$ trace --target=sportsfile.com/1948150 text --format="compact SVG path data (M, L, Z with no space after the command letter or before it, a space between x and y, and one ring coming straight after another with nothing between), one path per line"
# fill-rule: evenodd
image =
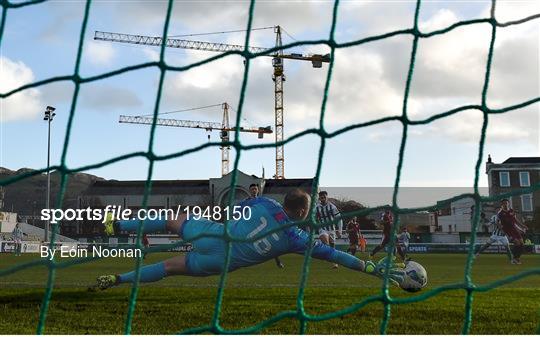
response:
M93 209L89 207L82 209L41 209L41 220L45 221L49 221L54 224L60 221L89 220L104 222L107 214L111 214L113 219L120 220L154 220L158 219L167 220L171 220L178 219L180 215L186 214L187 220L213 219L214 221L247 220L251 219L252 212L250 207L237 205L224 207L218 206L185 206L179 205L174 209L140 209L135 212L131 209L120 206L112 205L108 205L104 208L97 208Z

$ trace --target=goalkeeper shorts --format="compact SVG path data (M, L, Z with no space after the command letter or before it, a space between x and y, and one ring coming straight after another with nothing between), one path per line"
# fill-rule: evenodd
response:
M226 242L222 238L203 236L202 235L224 235L224 226L223 224L204 219L196 220L192 219L184 222L182 228L180 235L183 240L192 244L192 250L186 254L186 267L189 275L196 276L207 276L220 274L223 270L225 263Z

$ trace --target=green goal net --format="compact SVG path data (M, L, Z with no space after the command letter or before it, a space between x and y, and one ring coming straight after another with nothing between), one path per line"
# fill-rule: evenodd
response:
M481 286L476 284L471 275L474 257L473 250L476 238L476 229L479 225L481 205L505 197L527 193L540 189L540 185L535 185L495 197L487 197L480 194L478 185L488 124L492 115L505 113L539 103L540 97L535 97L517 104L497 109L489 108L486 98L488 90L496 37L498 29L539 19L540 13L514 21L500 22L495 18L496 0L491 1L490 17L457 22L445 28L427 33L420 31L418 21L422 0L416 2L414 20L409 28L338 44L335 38L335 30L338 19L339 0L334 2L331 27L328 38L318 40L298 41L259 53L251 53L247 48L242 51L229 51L189 65L177 67L165 63L165 45L161 46L159 60L126 67L91 77L81 77L79 71L92 1L88 0L85 5L84 17L81 24L76 61L71 74L57 76L25 85L0 93L0 99L5 99L17 93L60 81L71 81L75 88L71 103L61 158L58 165L22 174L0 181L2 187L50 171L60 172L60 191L55 205L62 205L69 174L102 167L116 162L138 157L148 159L149 165L142 208L146 207L152 188L152 179L155 163L197 152L206 148L223 146L222 142L212 142L163 156L154 153L155 118L151 128L147 151L130 153L82 167L67 167L66 159L71 137L71 128L76 114L81 86L87 83L147 68L158 68L160 73L153 114L157 116L160 105L166 72L183 72L233 54L242 56L246 60L241 92L239 97L234 137L228 144L236 150L231 188L236 185L239 161L243 152L259 148L268 148L283 144L274 143L254 145L241 144L238 129L242 116L242 110L251 63L254 58L274 53L278 50L299 46L323 44L331 48L329 68L326 78L318 128L304 130L284 140L283 145L306 135L317 135L321 141L318 153L317 167L312 191L317 191L327 140L349 131L394 121L402 124L402 134L393 195L392 210L396 216L392 232L394 238L399 224L399 215L420 211L436 211L440 205L417 208L399 208L397 201L404 156L410 126L425 124L454 115L466 110L478 110L483 116L483 120L475 168L474 193L458 195L447 202L471 196L475 202L471 235L467 259L462 282L440 286L406 298L395 298L390 295L388 274L384 279L380 292L353 305L330 313L315 315L307 313L304 306L304 297L311 261L309 250L305 255L295 308L278 314L256 324L240 330L226 330L219 324L227 275L226 271L221 276L212 319L207 324L187 330L182 333L255 333L282 319L293 318L299 321L299 333L305 333L309 322L321 321L343 316L359 310L372 302L381 302L384 307L380 328L380 333L386 333L393 306L426 300L446 291L460 289L464 291L465 301L462 332L469 333L472 324L473 297L476 292L485 292L512 282L535 275L540 275L540 268L536 267ZM325 129L324 121L329 89L332 84L333 62L336 50L360 45L400 35L413 36L401 114L346 126L330 133ZM419 40L447 33L459 27L481 24L491 25L491 37L487 58L480 104L461 106L421 120L411 119L408 113L408 99L414 72ZM39 259L0 270L0 277L44 264L48 270L48 276L37 325L37 333L42 334L45 330L48 310L55 282L55 272L59 269L89 262L89 257L60 262L55 260ZM1 0L2 12L0 27L0 49L6 28L10 24L9 13L23 7L37 5L46 0L17 1ZM142 263L141 257L136 263L137 281L132 284L124 332L130 334L138 295L140 270ZM249 6L249 16L246 26L245 46L250 46L250 33L256 1L250 1ZM162 36L167 36L173 7L182 4L169 0ZM232 237L227 229L224 235L228 249L225 269L227 271L230 260L231 243L242 239ZM58 230L58 224L53 224L50 243L52 249ZM141 223L138 230L136 248L143 248ZM375 209L368 209L347 213L342 216L363 215ZM316 223L313 210L306 222ZM234 202L234 192L229 195L229 205ZM389 252L393 252L394 240L390 240ZM251 241L261 239L255 236ZM540 333L540 324L536 332Z

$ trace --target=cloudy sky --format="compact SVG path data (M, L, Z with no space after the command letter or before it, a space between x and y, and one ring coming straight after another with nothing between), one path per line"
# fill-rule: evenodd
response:
M150 128L146 126L118 124L118 115L139 115L153 113L160 71L154 66L82 85L67 152L67 165L74 168L103 161L130 152L147 150ZM399 35L384 40L337 50L324 122L327 131L335 131L350 124L401 114L413 39L411 35ZM9 10L1 46L0 92L4 93L37 80L73 74L85 3L81 1L49 1L41 4ZM492 26L484 23L460 27L444 34L420 39L408 105L409 118L419 120L463 105L480 104ZM478 110L462 112L426 125L410 127L401 182L405 186L472 186L482 118ZM1 101L0 140L0 165L14 170L22 167L41 168L46 165L46 124L42 119L44 108L49 104L57 108L52 133L52 163L58 164L65 139L68 114L74 91L73 82L63 81L23 91ZM80 75L85 78L128 66L158 60L160 48L92 40L96 30L156 36L162 33L167 1L94 1L91 6L88 26L84 36ZM398 122L388 122L348 132L327 141L321 179L322 186L393 186L403 126ZM539 97L539 19L498 29L487 102L490 108L501 108ZM237 111L244 68L243 58L230 56L188 71L167 73L159 111L164 112L227 102ZM340 43L412 27L415 3L404 1L343 1L339 7L335 38ZM316 70L307 62L285 60L284 112L286 138L318 125L328 64ZM328 39L334 3L328 1L260 1L255 5L253 28L281 25L285 30L284 41ZM501 162L511 156L539 156L539 103L508 113L490 116L483 162L489 153L495 162ZM168 35L173 36L246 29L249 5L246 1L175 1ZM242 125L265 126L274 124L274 100L271 58L260 57L252 61L242 116ZM490 1L430 1L422 4L419 27L425 33L447 27L458 21L489 17ZM220 151L216 146L181 158L155 163L154 174L155 179L203 179L220 176ZM289 178L311 177L315 174L320 138L310 135L295 140L285 146L285 176ZM154 147L156 154L165 155L207 143L207 133L201 130L158 127ZM110 179L146 179L148 162L142 159L130 159L88 172ZM243 152L239 168L246 173L260 175L264 166L267 178L275 172L274 149ZM539 1L497 1L496 18L502 23L540 13ZM216 55L210 52L167 48L165 60L171 66L187 65ZM171 114L171 118L221 122L221 109L214 108ZM197 40L243 44L245 32L185 37ZM276 36L271 29L253 31L250 46L273 47ZM295 53L329 53L327 45L311 45L286 50ZM241 141L248 144L272 142L273 136L260 140L252 134L241 134ZM486 176L482 171L480 185L487 186ZM218 142L218 134L213 132L210 139Z

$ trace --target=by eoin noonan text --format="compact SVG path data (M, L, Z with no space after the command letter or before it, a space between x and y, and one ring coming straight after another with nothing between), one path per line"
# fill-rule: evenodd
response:
M51 260L55 257L68 258L85 258L89 257L104 258L110 257L115 258L137 258L142 256L142 250L138 248L110 248L99 246L94 246L90 249L82 248L78 248L67 246L62 246L57 249L52 249L47 246L42 245L40 249L40 254L41 258L46 258Z

